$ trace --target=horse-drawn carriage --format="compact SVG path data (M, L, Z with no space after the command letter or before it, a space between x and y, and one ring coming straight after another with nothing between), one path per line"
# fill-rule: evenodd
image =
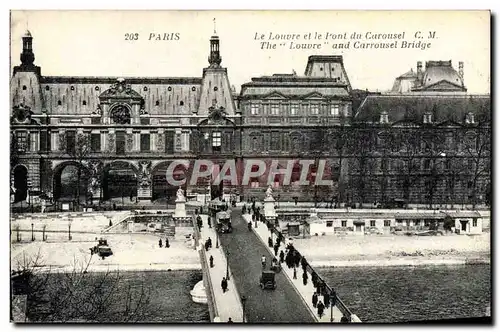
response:
M229 212L225 211L221 211L216 214L216 230L221 233L231 233L232 231L231 217Z
M102 238L98 240L98 244L90 249L92 255L95 254L99 255L103 260L104 258L113 255L111 248L110 248L106 239Z

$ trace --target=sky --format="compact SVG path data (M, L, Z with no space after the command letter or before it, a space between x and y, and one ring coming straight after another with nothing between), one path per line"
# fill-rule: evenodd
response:
M21 37L28 28L33 36L35 64L41 67L42 75L53 76L174 77L201 77L203 68L208 66L209 40L214 31L214 17L216 21L216 31L220 39L222 65L227 68L230 81L239 92L241 85L254 77L279 73L295 73L303 75L309 55L343 55L346 70L353 88L385 91L391 88L395 78L411 69L416 70L416 61L450 60L457 70L459 61L464 61L464 81L469 93L490 93L490 13L485 11L388 12L384 11L228 11L11 11L11 68L20 63L19 56L22 48ZM382 42L389 43L394 40L366 40L366 34L405 34L405 41L415 41L414 34L421 30L422 42L431 42L431 47L424 49L353 49L355 40L350 40L350 49L332 49L333 44L345 44L354 31L364 37L357 42ZM322 49L290 49L290 39L275 49L262 49L256 36L268 38L270 33L277 35L287 34L300 36L296 43L320 44ZM347 39L313 40L303 40L308 33L315 34L346 35ZM177 34L179 40L153 40L158 36ZM137 40L126 40L126 34L137 35ZM435 38L427 39L430 31L435 31Z

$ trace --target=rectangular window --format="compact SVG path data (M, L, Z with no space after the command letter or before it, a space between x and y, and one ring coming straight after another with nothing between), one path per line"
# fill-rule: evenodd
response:
M101 135L98 133L92 133L91 136L91 151L94 152L100 152L101 148Z
M280 115L280 105L278 104L271 104L271 115Z
M342 220L341 222L341 226L343 227L347 227L347 221L346 220Z
M330 114L333 116L339 116L340 110L340 105L336 104L332 104L330 110Z
M384 220L384 226L386 227L390 227L391 223L390 220Z
M141 152L149 152L150 150L150 134L141 134L140 137L140 148Z
M19 152L23 152L27 150L28 145L27 136L27 132L25 131L17 131L16 134L17 144L17 148Z
M259 188L259 181L253 180L252 180L251 184L251 188Z
M326 223L326 227L333 227L333 221L327 221Z
M275 131L274 131L272 132L271 133L271 144L270 149L275 151L280 150L280 136L279 132Z
M73 154L75 153L76 139L76 132L74 131L67 131L66 134L66 152L69 154Z
M222 136L221 132L213 132L212 135L212 150L215 151L219 151L221 150L222 140Z
M298 115L299 113L299 105L297 104L292 104L290 107L290 115Z
M319 113L319 105L317 104L312 104L310 107L311 116L312 115L318 115Z
M251 104L251 115L258 115L260 110L259 104Z
M376 221L374 220L370 220L370 227L375 227L376 225Z
M121 155L125 155L125 140L126 142L125 132L123 131L117 131L116 134L116 154Z
M270 113L270 104L265 104L263 105L264 109L264 113L267 115L271 114Z
M414 226L419 226L420 224L420 220L415 220L414 222Z
M477 221L475 218L473 221L473 227L477 227Z
M174 134L176 134L172 131L166 131L165 134L165 153L169 154L173 154L174 152Z

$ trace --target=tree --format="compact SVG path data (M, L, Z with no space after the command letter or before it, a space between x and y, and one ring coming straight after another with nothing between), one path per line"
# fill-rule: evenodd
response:
M13 295L26 295L28 301L26 316L30 321L41 322L133 322L144 321L153 310L150 299L151 289L147 289L142 281L136 289L126 283L122 275L118 272L93 273L88 271L92 261L95 255L91 255L88 259L80 264L75 260L72 268L69 272L61 273L42 273L39 269L43 264L43 260L39 253L35 257L29 257L23 256L23 261L18 261L17 270L13 272Z
M399 164L397 168L399 178L400 178L403 189L403 197L407 206L411 199L410 194L414 185L420 176L420 136L418 131L419 127L406 127L401 129L396 135L394 143L395 149L399 151L397 154L399 158Z
M360 206L360 208L367 199L367 194L371 188L371 183L372 179L370 175L376 172L373 158L371 152L372 152L374 136L373 135L373 130L365 126L361 126L354 131L353 139L351 141L350 139L353 156L353 170L356 175L353 179L352 186L356 191Z
M468 181L468 188L470 193L469 198L471 199L472 207L474 209L478 202L477 198L480 181L483 177L489 175L491 164L490 166L491 146L491 128L488 126L482 126L480 123L478 126L468 129L462 137L462 142L463 150L467 159L466 174Z
M90 135L80 133L75 136L69 136L67 131L66 133L62 135L62 141L66 143L65 147L62 143L60 148L67 153L72 160L76 162L77 172L76 176L77 184L77 192L76 190L77 199L76 200L77 206L80 206L80 184L82 177L82 172L84 165L84 161L88 161L86 160L89 159L91 152L91 148Z
M12 170L18 163L19 161L19 146L17 138L14 134L14 133L11 134L10 145L10 165Z

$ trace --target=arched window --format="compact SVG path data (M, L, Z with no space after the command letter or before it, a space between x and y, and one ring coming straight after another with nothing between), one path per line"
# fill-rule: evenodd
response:
M222 133L218 131L214 131L213 133L212 131L212 150L215 151L219 151L221 150L222 140Z

